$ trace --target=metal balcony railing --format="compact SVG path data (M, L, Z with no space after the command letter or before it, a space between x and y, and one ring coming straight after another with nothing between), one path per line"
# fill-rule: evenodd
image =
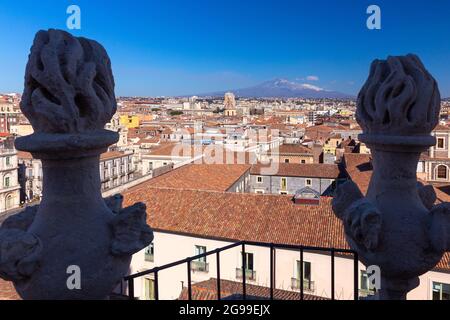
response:
M128 283L128 298L135 300L134 279L147 275L153 274L154 284L155 300L159 300L159 287L158 278L159 272L168 269L184 264L186 264L187 272L188 299L192 301L192 283L191 279L192 267L192 262L215 254L216 260L217 300L221 300L221 283L220 260L220 253L237 247L241 247L244 267L246 264L246 246L256 246L270 248L270 298L272 301L274 297L276 264L275 253L275 249L295 250L299 252L300 270L300 277L304 278L303 261L304 263L303 255L305 251L312 251L330 253L331 273L331 300L335 300L335 254L351 254L353 257L353 292L354 300L358 300L359 296L358 284L359 276L358 253L349 249L343 249L293 245L255 242L249 241L241 241L191 257L130 275L124 277L124 281ZM246 289L247 277L242 277L242 296L243 300L247 299ZM304 295L305 289L304 282L300 280L300 286L299 299L304 301Z
M195 260L191 262L191 267L192 271L203 272L209 272L209 264L207 263L208 262Z
M307 291L314 292L315 288L315 282L307 279L305 279L302 281L303 283L303 289ZM297 290L300 289L301 285L301 281L299 278L293 278L295 277L291 278L291 289Z
M247 269L245 271L246 279L251 281L255 281L256 279L256 272L255 270ZM236 268L236 278L238 279L242 279L243 277L243 269L241 268Z

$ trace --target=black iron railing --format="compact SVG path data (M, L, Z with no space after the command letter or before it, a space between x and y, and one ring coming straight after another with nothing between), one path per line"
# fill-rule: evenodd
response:
M246 254L245 246L252 246L265 247L270 249L270 299L274 300L275 279L276 261L276 257L275 253L276 249L292 250L299 251L300 259L300 276L302 279L304 274L303 265L304 260L303 257L305 251L312 252L317 252L330 253L331 261L331 299L335 300L335 258L336 254L351 254L353 257L353 270L354 276L353 280L354 284L353 291L354 300L358 300L359 295L358 284L359 271L358 262L358 254L354 250L320 247L291 245L285 244L266 243L247 241L241 241L219 248L194 256L160 266L124 277L124 281L128 282L128 295L129 299L135 299L134 290L134 279L153 273L154 281L155 300L159 300L158 276L159 272L171 268L184 264L187 266L187 284L188 300L192 300L192 289L191 272L193 271L192 264L195 261L212 255L216 255L217 300L221 300L220 253L240 246L242 251L242 263L241 274L247 274L246 267ZM303 280L299 283L299 299L304 300L304 290L309 291ZM247 297L246 290L246 283L249 277L242 277L242 297L245 301Z

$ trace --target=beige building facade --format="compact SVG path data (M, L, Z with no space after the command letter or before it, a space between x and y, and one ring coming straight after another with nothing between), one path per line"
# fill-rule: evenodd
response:
M1 176L0 187L0 214L3 212L14 209L19 207L20 203L20 186L18 182L18 167L17 154L16 150L10 149L0 149L0 172Z

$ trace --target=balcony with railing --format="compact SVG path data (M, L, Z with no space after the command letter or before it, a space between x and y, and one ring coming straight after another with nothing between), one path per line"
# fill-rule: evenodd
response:
M247 269L245 270L246 280L255 281L256 279L256 272L255 270ZM236 278L238 279L242 279L243 277L243 269L241 268L236 268Z
M268 264L270 265L269 271L270 281L263 299L268 299L273 300L276 292L281 290L276 287L275 279L277 264L275 251L279 249L299 252L299 262L302 266L304 261L303 256L304 252L318 252L330 255L330 289L331 295L324 298L335 300L335 263L336 255L344 255L353 260L353 299L358 301L360 292L358 288L359 282L358 274L359 268L358 254L354 251L349 249L343 249L282 244L266 243L247 241L241 241L232 244L177 261L129 275L124 277L121 291L123 295L127 295L129 299L135 299L135 280L147 276L152 276L154 283L154 296L155 300L159 300L160 273L186 264L186 273L187 279L186 284L186 298L191 301L193 296L192 273L195 271L203 271L210 272L209 265L203 260L210 256L215 256L215 270L211 275L216 283L215 288L216 293L215 296L218 300L227 299L227 297L222 296L221 286L223 282L221 267L221 254L239 247L243 258L243 266L246 266L246 246L253 246L270 249ZM315 283L306 279L302 282L296 278L292 278L291 289L293 293L298 295L298 300L303 300L308 299L315 290ZM252 285L247 282L256 280L256 271L251 269L236 268L236 278L240 279L242 292L239 299L247 300L247 287ZM303 268L300 268L300 279L305 277ZM127 284L128 288L127 293L124 284ZM321 299L321 297L314 297Z
M298 278L293 277L292 279L291 277L291 289L295 290L299 290L302 289L301 284L302 286L302 282L303 282L303 290L311 292L314 292L315 290L315 282L307 279L303 279L303 281L302 281Z

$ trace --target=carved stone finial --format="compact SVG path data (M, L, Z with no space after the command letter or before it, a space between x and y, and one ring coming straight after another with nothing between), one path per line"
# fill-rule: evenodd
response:
M418 57L413 54L402 57L390 57L385 61L377 60L373 62L368 80L359 94L356 118L364 131L358 138L367 144L371 151L374 170L366 196L362 197L356 185L350 181L340 187L333 201L334 212L343 222L346 236L351 248L357 251L362 262L366 265L376 265L380 267L381 275L381 289L378 296L382 299L406 299L407 292L419 285L419 276L435 266L450 245L450 206L446 204L434 207L436 196L432 187L425 187L417 183L416 170L420 153L436 142L430 133L438 123L440 108L440 96L437 83L425 68Z
M81 153L100 148L105 148L118 140L118 134L104 129L105 124L110 121L117 108L114 90L114 80L111 68L111 62L104 48L95 41L79 37L75 37L64 31L51 29L47 31L39 31L36 35L31 51L26 69L24 91L20 107L22 111L32 124L34 132L31 136L17 138L16 143L17 149L32 152L39 158L50 152L64 154L67 150Z
M406 56L396 57L390 57L386 60L375 60L372 64L369 76L358 97L356 118L365 133L360 137L362 141L368 143L373 142L394 143L406 143L429 146L434 144L434 138L429 135L433 128L439 123L440 97L438 86L435 80L425 68L419 58L411 54Z
M122 196L118 195L104 200L100 191L99 156L110 145L118 140L118 133L102 129L116 111L113 78L110 61L104 48L95 41L74 37L66 32L58 30L38 31L31 51L25 77L25 87L21 108L33 126L34 134L18 138L15 142L17 149L31 152L35 158L42 159L43 175L43 197L38 207L29 208L5 221L0 230L0 277L13 282L18 293L25 299L105 299L128 272L132 254L144 248L153 241L153 233L146 223L146 207L141 204L122 209ZM80 287L73 290L68 285L68 271L73 266L78 266Z
M52 29L48 31L39 31L36 35L26 69L25 88L21 104L21 109L25 116L30 120L35 132L56 133L80 133L95 130L102 130L116 111L116 103L114 91L114 79L112 74L110 60L105 50L98 42L80 37L74 37L66 32Z

